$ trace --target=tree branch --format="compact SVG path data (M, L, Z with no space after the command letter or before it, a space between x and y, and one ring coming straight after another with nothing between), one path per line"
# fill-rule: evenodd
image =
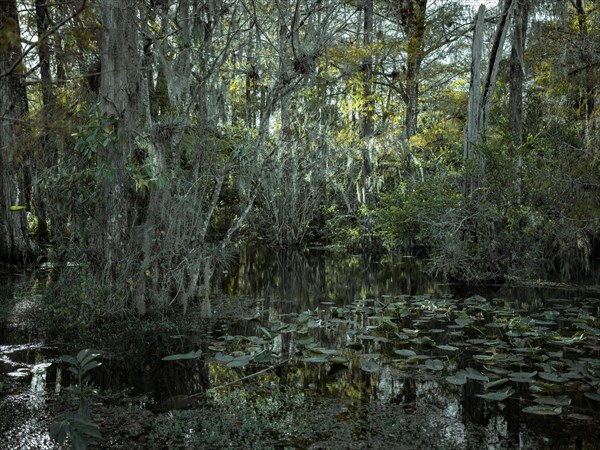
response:
M30 51L39 46L41 42L47 38L68 22L73 19L81 13L85 8L87 0L82 0L82 2L76 11L71 15L61 21L42 35L39 38L36 42L32 44L28 47L5 73L0 74L0 79L11 75L23 60L29 53Z

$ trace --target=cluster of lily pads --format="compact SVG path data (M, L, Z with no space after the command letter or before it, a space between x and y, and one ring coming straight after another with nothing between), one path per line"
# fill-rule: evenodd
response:
M598 317L600 299L589 298L573 303L562 299L548 300L542 308L517 307L498 299L489 301L479 295L462 300L450 297L416 296L407 295L376 300L358 300L349 305L339 306L328 303L316 309L270 321L261 313L246 319L245 325L249 335L224 335L211 345L215 360L231 368L238 368L250 365L277 365L283 360L296 363L359 367L367 373L378 373L385 364L393 364L405 371L413 371L428 376L442 376L451 386L479 382L483 388L477 396L490 401L503 401L514 395L528 402L523 412L541 415L558 415L576 399L581 409L593 409L600 400L600 331ZM575 417L586 418L581 414L573 413ZM285 335L287 344L282 346Z

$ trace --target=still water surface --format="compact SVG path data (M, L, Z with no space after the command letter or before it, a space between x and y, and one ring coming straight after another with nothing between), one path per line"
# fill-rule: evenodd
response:
M569 404L560 415L542 416L522 413L523 407L531 404L530 380L511 381L515 392L508 401L491 401L475 396L484 394L483 382L471 379L459 386L444 379L469 366L483 370L483 364L474 364L473 355L479 352L486 356L496 354L483 340L471 348L469 342L481 337L476 329L452 336L457 330L451 310L464 307L449 299L480 295L497 305L507 305L522 318L564 309L585 310L597 327L599 293L566 286L534 287L488 286L484 288L468 288L447 284L426 274L423 261L362 256L345 256L325 251L265 253L242 251L237 262L224 272L212 299L214 311L228 311L228 317L202 322L183 334L145 329L121 330L113 347L102 346L103 365L96 370L94 381L101 389L117 391L129 388L152 399L152 410L159 412L174 405L168 401L230 382L232 374L222 369L232 342L239 343L242 335L255 340L237 349L243 352L258 346L277 356L279 382L304 391L310 396L332 402L342 402L347 415L354 417L354 439L369 446L369 428L386 428L392 443L397 433L435 430L439 437L439 448L594 448L598 441L599 404L581 395L582 386L573 384ZM7 448L53 448L45 430L52 414L46 406L46 398L62 386L58 355L75 351L64 344L43 341L35 332L11 321L11 311L7 311L0 325L0 373L8 388L0 399L0 431ZM181 365L160 360L166 355L202 349L203 359ZM591 333L589 344L569 359L598 359L598 338ZM390 324L392 331L382 335L382 317L392 311L405 311ZM4 298L13 296L14 278L4 278L0 284ZM324 350L344 360L344 365L331 364L331 358L319 360ZM463 309L477 319L488 313L472 305ZM460 346L460 352L449 355L436 346ZM533 370L531 359L523 359L519 371ZM414 351L416 358L398 357L398 352ZM444 364L442 369L435 367L432 357ZM261 368L246 367L243 376ZM585 389L595 388L593 376ZM433 315L442 311L450 320ZM500 335L488 334L490 343ZM17 303L16 308L27 308L27 304ZM238 320L241 315L254 320Z

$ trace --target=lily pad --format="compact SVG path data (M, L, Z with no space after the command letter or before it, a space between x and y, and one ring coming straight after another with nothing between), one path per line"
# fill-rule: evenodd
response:
M588 392L584 393L584 395L585 397L594 401L600 402L600 393Z
M497 380L485 384L484 387L486 390L494 388L505 384L510 381L508 378L503 378L498 380Z
M560 415L562 412L562 406L540 405L533 405L535 406L530 406L523 409L522 411L529 414L542 415Z
M464 370L460 370L455 374L451 376L446 377L446 381L452 384L457 385L462 385L466 384L467 380L467 372Z
M468 317L463 317L465 318L457 318L455 319L455 323L460 327L464 327L469 325L473 323L474 321L474 320Z
M502 391L493 392L489 392L485 394L476 394L477 397L483 398L488 400L501 401L502 401L506 399L515 393L515 390L511 387L509 387Z
M547 396L539 397L534 400L537 403L542 405L557 406L569 406L571 403L571 398L565 395L561 395L559 396Z
M480 372L475 369L471 368L467 368L465 369L467 378L473 379L479 381L488 382L489 378Z
M363 371L370 373L376 373L380 371L379 365L374 359L368 358L361 358L360 361L360 366Z
M164 361L181 360L194 359L199 358L202 354L201 350L196 350L198 351L191 351L185 354L175 354L166 356L161 359Z
M434 347L438 347L436 348L447 351L458 351L459 349L460 348L455 346L449 345L437 345Z
M413 357L417 355L413 350L403 349L399 350L394 350L395 353L401 356L408 357Z
M568 381L568 379L559 375L554 373L544 372L539 372L539 377L547 381L558 383L562 383Z
M437 359L427 359L425 363L426 368L427 368L434 371L439 371L443 370L444 366L444 364L441 360Z

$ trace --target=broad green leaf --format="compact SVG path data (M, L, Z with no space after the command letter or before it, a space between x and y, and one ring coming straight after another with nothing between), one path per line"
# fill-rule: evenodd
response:
M490 400L498 401L502 401L514 394L515 390L511 387L509 387L502 391L493 392L489 392L485 394L476 394L476 396L482 398Z
M434 340L428 336L423 336L421 337L412 339L411 342L413 342L418 345L422 345L426 346L429 345L431 346L435 344Z
M457 347L450 345L436 345L436 347L442 350L449 351L455 351L459 350L459 347Z
M537 370L532 372L512 372L508 373L508 377L513 378L531 378L538 374Z
M588 392L587 392L583 394L585 397L590 399L594 401L600 402L600 393Z
M434 371L439 371L443 370L444 366L443 362L441 360L437 359L427 359L425 363L426 368L427 368Z
M466 384L467 380L467 375L465 371L462 370L458 372L455 375L446 377L446 381L452 384L457 385L462 385Z
M412 357L418 355L414 351L406 349L401 349L399 350L394 350L395 353L401 356L408 357Z
M494 355L484 354L477 354L472 357L476 360L480 361L489 362L493 360L494 359Z
M254 354L251 361L257 364L264 364L270 362L272 353L271 350L266 349L258 353Z
M496 380L492 382L486 383L483 387L487 390L503 385L508 382L511 381L507 378L501 378L503 379Z
M380 370L379 365L374 359L368 358L361 358L360 361L360 366L363 371L370 373L375 373L379 371Z
M10 206L9 210L15 212L23 210L27 207L19 205L18 205L12 205L14 206Z
M233 356L219 352L215 356L215 360L222 363L227 363L233 360L234 358Z
M474 320L468 317L464 317L462 318L456 318L454 321L458 326L462 328L471 324L475 321Z
M521 410L526 413L538 415L560 415L562 412L562 406L538 405L527 407Z
M488 371L498 375L505 375L509 373L507 370L492 366L485 365L484 368Z
M78 360L74 357L70 355L63 355L59 358L63 361L73 366L78 366L79 364Z
M465 369L466 375L466 377L472 379L479 381L488 382L489 378L478 371L472 368L467 368Z
M82 367L81 368L81 372L84 373L85 373L101 365L102 363L95 360L93 360L89 362Z
M254 355L241 355L243 356L238 356L236 357L231 361L227 363L227 367L231 368L242 367L248 364L251 360L253 356Z
M323 363L328 362L328 355L322 354L321 355L308 357L302 359L303 362L316 363Z
M545 396L534 399L536 403L544 405L557 406L569 406L571 403L571 398L565 395L558 396Z
M196 350L198 351L191 351L185 354L175 354L164 357L161 359L164 361L182 360L193 359L199 358L201 355L201 350Z
M338 365L347 365L349 362L347 358L343 356L339 355L333 355L329 357L329 361L331 364Z
M261 326L259 328L262 332L265 337L267 337L267 339L272 340L273 338L271 333L265 328Z
M554 373L544 372L539 372L539 377L547 381L558 383L562 383L568 381L568 379L559 375Z

